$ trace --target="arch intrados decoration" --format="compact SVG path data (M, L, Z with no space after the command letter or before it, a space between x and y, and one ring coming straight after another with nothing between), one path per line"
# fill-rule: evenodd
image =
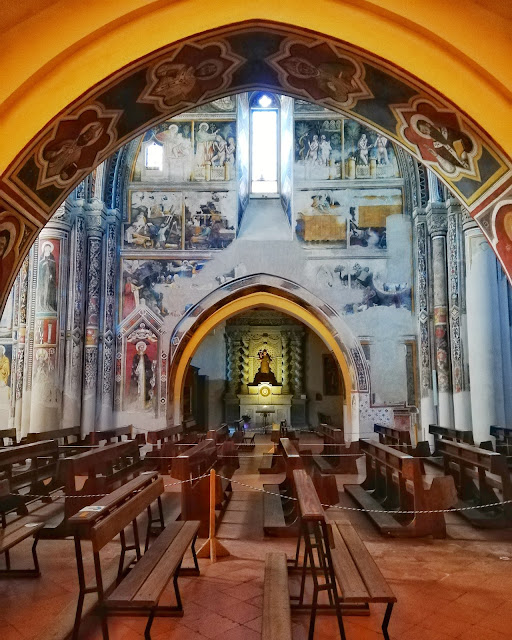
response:
M343 321L331 308L319 302L318 307L310 303L316 298L297 284L274 277L261 274L230 282L207 296L190 310L176 327L171 338L168 375L168 420L176 424L181 424L183 393L186 371L198 347L206 335L222 322L232 317L257 306L277 310L299 320L315 332L334 355L342 375L347 399L346 409L348 422L350 425L352 408L351 393L368 392L367 371L360 371L363 362L360 345L346 325L343 338L331 320Z
M494 141L479 127L445 98L413 76L368 52L336 39L300 28L267 21L249 21L215 29L171 44L134 61L91 88L68 106L41 130L0 177L0 223L11 222L15 237L0 257L0 310L23 259L40 230L66 197L87 174L119 148L152 126L191 108L221 97L249 90L264 89L311 101L370 125L401 146L434 171L476 218L510 276L512 272L512 227L508 210L503 214L495 202L512 188L511 162Z

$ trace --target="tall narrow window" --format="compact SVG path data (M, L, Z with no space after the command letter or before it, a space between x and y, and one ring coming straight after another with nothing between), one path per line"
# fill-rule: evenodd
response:
M278 105L276 98L270 94L264 93L257 93L251 101L251 194L278 194L278 151L279 139L278 135L279 117Z
M153 141L146 147L145 160L145 168L152 170L162 170L163 166L163 147L155 142Z

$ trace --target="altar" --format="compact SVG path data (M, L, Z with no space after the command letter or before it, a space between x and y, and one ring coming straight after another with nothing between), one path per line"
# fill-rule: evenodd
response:
M247 415L251 418L251 426L258 428L263 428L266 422L267 426L274 422L279 423L285 419L288 425L291 423L291 416L292 394L282 394L282 385L272 385L265 383L261 383L257 385L248 385L248 393L241 394L237 394L240 408L240 416Z

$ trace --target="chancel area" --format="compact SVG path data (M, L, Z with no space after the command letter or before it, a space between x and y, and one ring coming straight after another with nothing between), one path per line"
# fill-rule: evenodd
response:
M333 43L284 42L275 52L278 30L261 27L245 41L242 33L227 47L218 43L188 45L139 74L105 102L127 132L111 154L100 155L114 132L97 103L79 111L43 141L36 155L18 170L16 190L33 188L42 211L59 191L60 203L24 251L15 241L16 224L0 215L0 284L6 284L0 331L0 638L8 640L166 639L171 640L346 640L505 640L512 637L512 292L502 254L508 223L478 216L491 183L505 184L508 166L491 141L473 131L462 115L428 97L413 99L413 84L338 50ZM251 58L259 82L243 83L245 48L265 55L266 72ZM116 99L137 92L131 116L118 114ZM226 90L229 69L242 79ZM20 269L8 276L16 254Z

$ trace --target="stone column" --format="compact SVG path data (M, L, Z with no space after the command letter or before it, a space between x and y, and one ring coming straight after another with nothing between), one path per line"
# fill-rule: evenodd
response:
M17 431L18 439L22 434L22 414L23 404L22 404L25 363L28 293L29 271L29 255L23 261L18 278L18 301L16 309L15 327L17 332L17 340L16 367L11 379L11 395L13 404L14 418L14 426Z
M84 365L84 376L82 388L82 433L87 434L95 429L96 421L98 370L99 334L100 326L100 308L102 273L103 235L103 209L101 203L94 203L86 206L87 214L86 221L88 230L87 249L87 290L85 306L85 342Z
M468 340L468 356L471 386L471 401L473 436L476 443L489 439L489 425L494 424L503 424L504 417L503 404L503 387L501 357L501 343L499 325L499 314L500 302L498 298L496 259L491 247L479 228L473 220L469 219L464 224L466 256L466 285Z
M293 332L290 343L291 357L292 383L294 397L299 399L303 392L303 382L304 378L303 373L303 337L301 333Z
M227 391L227 395L231 397L236 396L238 389L238 383L239 379L238 375L238 355L236 352L236 341L234 335L229 332L225 332L226 346L226 369Z
M471 430L471 403L467 367L467 335L466 324L464 259L461 206L455 199L447 200L448 221L447 242L448 256L448 272L449 312L451 369L453 397L454 425L458 429Z
M31 399L30 432L42 432L59 428L62 416L62 399L64 375L65 322L67 307L67 297L69 273L68 263L69 253L69 231L71 227L69 205L64 203L41 233L38 240L37 279L36 294L32 392Z
M80 425L81 419L84 331L85 274L86 270L86 252L87 244L85 219L82 208L77 207L71 239L70 270L70 287L68 305L68 312L66 332L65 376L64 383L63 408L63 427L72 427Z
M245 334L241 336L242 365L241 378L241 393L248 393L248 385L251 381L249 378L249 358L250 354L249 345L250 338L249 334Z
M289 336L288 331L281 331L282 356L281 365L282 373L282 393L286 395L290 393L290 377L289 354L289 344L290 340Z
M416 280L415 284L417 317L418 321L418 340L419 364L421 425L422 433L420 439L428 439L428 425L436 422L437 418L434 403L432 384L432 346L430 324L431 315L429 289L430 291L429 247L426 217L423 209L415 209L413 213L415 236L415 244Z
M106 233L105 266L104 270L102 327L101 338L102 343L99 392L100 412L100 428L105 429L112 426L115 364L116 311L116 287L118 267L117 245L119 235L118 212L112 211L107 222Z
M450 343L448 325L447 259L446 237L447 231L447 212L444 204L430 202L427 206L427 224L431 239L432 253L434 331L435 356L436 362L438 397L438 421L441 426L449 427L453 425L453 400L451 390L450 352Z

